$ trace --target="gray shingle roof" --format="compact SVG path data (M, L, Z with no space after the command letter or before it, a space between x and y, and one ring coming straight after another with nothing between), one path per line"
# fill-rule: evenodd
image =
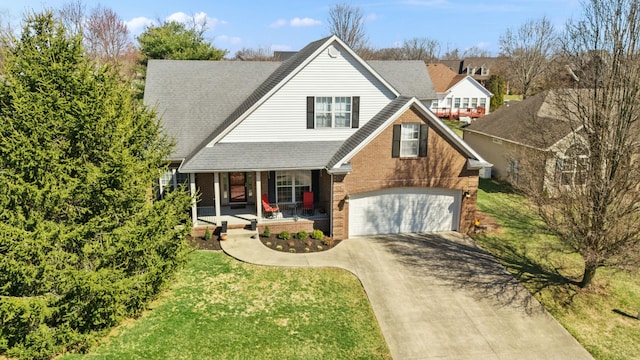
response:
M230 115L280 64L276 62L200 61L149 60L144 98L145 104L156 108L161 118L162 125L167 134L176 139L176 145L170 159L183 159L190 153Z
M411 60L406 61L369 61L368 64L381 76L386 80L402 95L418 98L420 100L426 100L437 99L437 95L425 64L423 61Z
M403 96L399 96L386 106L361 128L349 137L335 153L326 167L331 170L335 165L352 151L386 121L395 114L413 98Z
M323 169L343 142L339 141L317 141L315 142L295 142L277 143L273 142L251 143L218 143L210 147L206 147L193 158L182 165L180 172L240 171L253 171L299 169ZM292 161L292 154L295 154L295 161Z
M571 124L562 118L563 114L553 113L553 93L545 92L507 106L503 106L490 114L475 121L462 130L473 132L514 142L539 149L546 149L565 137L573 131Z
M284 62L280 63L280 66L263 82L240 104L211 134L194 149L191 154L187 156L188 158L194 156L196 152L213 140L232 124L237 119L254 105L304 62L305 60L327 41L331 37L327 37L310 43L296 54Z

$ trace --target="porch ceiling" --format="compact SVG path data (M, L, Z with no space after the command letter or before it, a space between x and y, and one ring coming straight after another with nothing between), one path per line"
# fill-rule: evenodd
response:
M324 168L343 143L342 141L316 141L314 142L263 142L241 143L218 143L213 146L204 148L192 158L184 162L180 170L182 172L240 171L254 171L300 169L319 169Z

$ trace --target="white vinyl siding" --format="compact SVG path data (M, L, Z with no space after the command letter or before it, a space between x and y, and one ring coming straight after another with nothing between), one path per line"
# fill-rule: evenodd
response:
M361 65L348 55L347 51L336 45L341 54L335 58L329 57L326 50L322 52L304 68L228 134L220 142L273 142L310 141L330 141L345 140L355 132L358 128L335 128L330 131L318 131L318 129L307 129L306 114L306 96L321 96L347 97L360 96L359 127L361 127L391 101L395 96L378 81Z

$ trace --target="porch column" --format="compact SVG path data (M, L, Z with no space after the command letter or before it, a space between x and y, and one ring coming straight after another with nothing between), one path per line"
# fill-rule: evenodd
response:
M261 172L257 171L255 177L256 175L256 215L259 222L262 217L262 204L261 177Z
M220 189L220 184L219 173L215 172L217 173L214 173L214 191L215 213L215 221L216 225L221 225L221 222L219 217L221 216L221 210Z
M189 173L190 188L190 192L192 199L192 210L191 208L192 223L194 227L197 226L198 219L197 216L197 211L196 190L196 186L195 173Z

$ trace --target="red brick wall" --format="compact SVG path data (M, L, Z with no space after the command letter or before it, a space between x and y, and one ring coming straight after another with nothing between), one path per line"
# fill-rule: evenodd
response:
M459 228L461 233L472 231L475 214L476 198L478 183L478 171L466 171L467 157L456 150L433 126L429 128L427 157L419 158L391 158L393 126L390 125L384 130L363 149L350 160L353 170L349 175L341 177L334 176L333 235L335 239L343 239L348 237L348 202L343 201L346 194L350 195L389 188L402 187L429 187L470 191L470 198L463 197ZM397 119L394 124L425 122L419 113L411 109Z

